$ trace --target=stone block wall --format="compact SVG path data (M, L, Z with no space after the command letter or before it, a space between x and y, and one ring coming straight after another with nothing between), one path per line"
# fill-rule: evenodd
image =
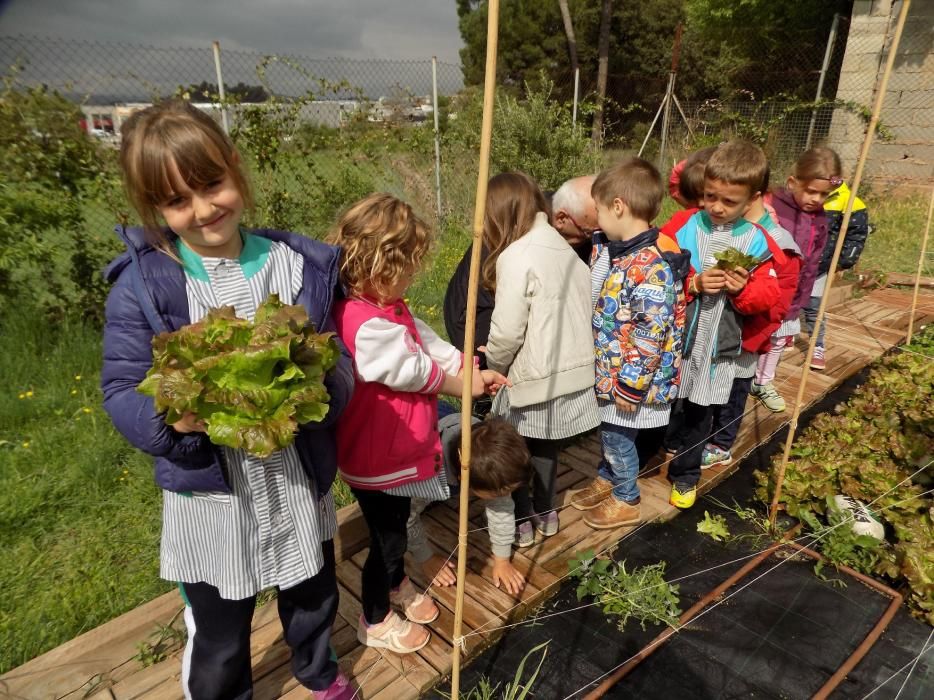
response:
M875 140L870 151L864 177L894 184L934 185L934 0L913 0L911 5L884 101L880 121L894 136L892 141ZM903 0L855 0L836 97L841 100L852 101L871 109L883 71ZM838 109L834 113L827 141L841 156L847 177L853 172L865 132L866 121L846 110Z

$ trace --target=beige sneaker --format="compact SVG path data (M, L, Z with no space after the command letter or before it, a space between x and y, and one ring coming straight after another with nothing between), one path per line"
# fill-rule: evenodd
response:
M358 623L357 634L358 640L367 647L388 649L393 652L401 654L413 653L427 645L430 639L430 632L423 626L403 619L398 614L391 610L383 621L375 625L367 625L362 614Z
M598 476L586 488L576 491L571 498L571 505L578 510L589 510L597 507L611 493L613 486L611 482Z
M429 597L419 592L406 576L398 588L390 591L390 602L393 607L401 612L409 621L420 624L429 624L438 618L440 612L434 601Z
M598 529L610 529L618 527L635 525L641 523L641 510L639 504L631 505L617 499L611 495L607 497L584 517L584 522L591 527Z

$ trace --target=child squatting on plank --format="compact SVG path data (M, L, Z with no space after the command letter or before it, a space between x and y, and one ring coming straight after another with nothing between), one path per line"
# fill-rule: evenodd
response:
M528 484L531 478L530 456L524 440L512 425L501 419L492 418L482 422L474 417L471 438L470 487L473 495L484 501L490 546L493 584L513 595L518 594L525 587L525 576L511 564L512 547L515 539L515 506L511 494L522 485ZM421 514L430 501L413 498L408 526L408 548L432 585L449 586L457 582L453 563L433 551L422 528ZM459 478L461 429L459 413L439 401L439 409L447 409L438 424L447 479L454 484Z

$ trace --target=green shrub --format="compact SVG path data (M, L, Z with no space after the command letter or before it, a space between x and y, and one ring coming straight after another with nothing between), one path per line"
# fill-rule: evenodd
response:
M17 83L15 71L4 78L0 99L0 167L4 175L0 188L0 299L19 306L25 303L58 320L71 313L99 320L105 292L99 271L118 247L105 232L87 230L88 203L113 186L112 157L82 130L80 123L83 115L76 105L44 87L25 88Z
M491 174L516 170L524 172L537 181L543 189L555 189L568 178L598 172L603 162L603 153L592 145L589 134L582 126L573 126L570 106L551 99L552 85L544 80L541 87L526 85L521 100L505 89L497 89L490 162ZM472 163L477 163L482 116L482 91L467 89L451 106L457 117L450 120L444 138L445 152L460 154L453 160L461 167L465 164L461 159L472 153ZM475 174L476 166L466 170Z

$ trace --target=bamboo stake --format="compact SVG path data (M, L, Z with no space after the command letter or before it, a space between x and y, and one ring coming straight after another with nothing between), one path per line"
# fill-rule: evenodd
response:
M472 251L468 285L464 347L466 365L474 359L476 311L483 226L488 183L493 114L495 96L499 8L499 0L490 0L488 8L487 46L479 162L473 228ZM471 447L472 383L471 378L472 366L465 366L462 396L461 423L461 457L457 573L452 658L452 684L451 697L456 700L459 696L460 668L462 639L463 604L466 573Z
M887 58L885 69L878 87L872 113L861 149L851 187L851 194L844 213L827 277L827 282L810 338L793 413L775 483L775 488L769 514L770 525L774 530L782 487L792 445L795 435L810 371L810 367L818 335L818 331L823 321L846 232L849 223L868 154L877 126L888 83L905 23L911 0L904 0L901 8L891 46Z
M911 309L907 334L906 344L910 344L912 340L913 334L914 319L918 300L921 276L923 271L932 219L932 213L934 213L934 188L932 188L931 196L927 218L925 233L923 237L914 287Z

